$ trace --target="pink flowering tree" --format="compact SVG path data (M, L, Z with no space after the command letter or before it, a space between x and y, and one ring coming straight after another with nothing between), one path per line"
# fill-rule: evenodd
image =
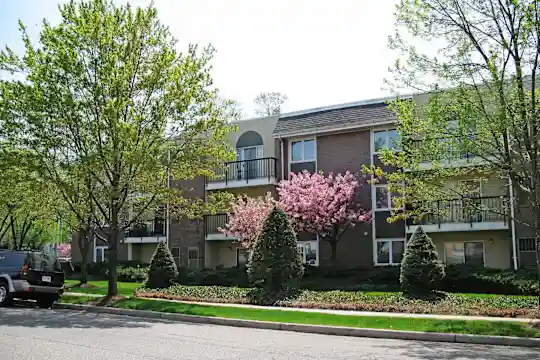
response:
M221 232L228 236L237 238L242 245L247 248L252 247L262 231L264 223L266 219L272 210L276 203L269 191L265 197L261 197L252 198L245 196L239 196L236 201L231 204L231 211L228 215L229 219L224 229L220 229Z
M318 234L321 239L328 241L331 247L331 258L334 265L336 264L337 252L337 245L340 239L347 230L357 224L371 221L371 213L361 208L357 200L358 191L360 186L356 176L349 172L342 174L324 176L322 173L310 173L306 171L298 174L291 173L290 180L281 180L277 189L279 196L278 206L290 217L296 231L314 233Z
M61 257L71 257L71 244L58 244L57 247L58 256Z

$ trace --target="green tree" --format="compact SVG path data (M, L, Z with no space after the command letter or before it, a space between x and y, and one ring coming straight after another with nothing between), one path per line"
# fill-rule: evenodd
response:
M168 288L177 278L179 273L173 257L168 247L162 242L160 242L157 247L151 259L150 265L148 269L147 278L145 285L146 288L155 289Z
M510 1L486 0L471 1L465 0L402 0L396 8L396 35L391 38L390 46L402 54L393 68L393 77L390 81L393 86L418 90L421 94L408 98L402 98L390 104L396 115L403 151L398 153L387 151L382 156L384 164L408 170L384 174L399 197L395 200L408 210L395 216L422 217L425 213L438 213L437 201L457 198L471 212L499 215L506 219L513 218L517 224L536 238L537 262L540 272L540 171L538 154L540 150L540 122L537 85L540 54L540 3L536 0ZM469 189L447 187L449 180L458 178L499 178L509 185L501 189L501 198L493 201L468 201ZM527 205L527 211L513 213L517 196L521 198L520 205ZM382 175L381 169L371 169ZM421 47L428 42L430 47Z
M403 290L410 295L419 296L425 296L435 290L445 275L444 267L438 258L438 254L435 246L420 225L408 241L407 246L401 264L400 282Z
M301 258L297 248L296 234L285 213L276 206L270 214L264 224L263 230L259 238L254 244L252 257L248 266L248 275L250 280L261 292L262 297L259 301L268 301L272 302L280 299L288 295L298 287L298 282L303 273L303 266Z
M204 201L190 198L187 189L170 186L170 179L190 179L212 175L213 168L235 156L227 144L229 108L229 102L222 100L212 84L210 63L214 52L212 47L201 49L191 44L185 53L176 51L176 42L165 25L160 24L155 7L133 9L130 5L117 6L109 0L71 2L60 7L61 22L53 26L44 20L38 45L34 45L21 24L21 31L26 50L21 57L8 48L0 54L0 68L12 74L0 82L0 115L13 143L33 151L38 169L67 197L81 189L91 197L92 221L107 239L109 269L108 296L117 294L116 276L119 236L143 215L163 204L169 204L169 213L174 216L195 216L231 200L229 195ZM66 187L58 186L67 176L50 175L75 165L80 168L68 174L77 174L71 185ZM92 186L82 186L89 178Z

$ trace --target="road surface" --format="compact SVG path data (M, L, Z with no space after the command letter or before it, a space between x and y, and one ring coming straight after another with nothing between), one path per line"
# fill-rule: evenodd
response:
M288 332L162 321L100 314L88 314L66 310L48 310L29 308L0 308L0 360L41 360L45 359L72 360L151 360L184 360L229 359L242 360L275 359L314 360L318 359L393 360L416 360L420 359L455 360L467 359L484 360L540 359L540 349L419 342L317 335Z

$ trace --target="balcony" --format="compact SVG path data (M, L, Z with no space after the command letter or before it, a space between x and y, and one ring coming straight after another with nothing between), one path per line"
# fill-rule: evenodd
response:
M153 221L149 221L143 222L136 224L130 229L125 232L125 236L124 243L157 243L162 241L165 242L166 240L166 224L165 220L157 220Z
M225 228L226 224L228 221L228 214L217 214L215 215L204 215L204 234L206 240L235 240L235 238L227 236L217 229Z
M479 231L484 230L503 230L508 229L508 216L506 215L507 203L507 199L502 196L495 196L491 197L482 197L466 199L446 200L441 200L430 203L426 208L433 209L431 213L427 213L419 220L407 219L407 233L413 233L416 229L418 225L422 225L423 229L427 232Z
M224 167L220 167L214 171L214 177L206 179L206 189L209 190L255 186L275 184L277 176L277 160L274 158L259 158L259 159L236 161L226 163Z
M468 139L472 139L476 135L472 134L467 137L451 136L432 139L408 140L408 150L412 152L420 151L421 155L419 167L421 170L433 168L432 161L437 160L441 166L453 167L472 166L480 165L487 160L483 157L477 156L470 151L470 146L466 144Z

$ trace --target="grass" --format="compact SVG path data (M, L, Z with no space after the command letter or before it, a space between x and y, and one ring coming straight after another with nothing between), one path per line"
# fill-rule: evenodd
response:
M533 338L540 338L540 331L521 323L488 321L439 320L433 319L396 318L378 316L374 317L350 315L339 315L310 312L256 309L221 306L211 306L135 298L117 300L108 306L117 308L155 311L162 312L225 318L303 324L339 326L346 327L399 330L412 331L484 335L524 337ZM62 303L84 303L93 299L73 296L62 296Z
M87 294L91 294L106 295L107 291L108 283L107 281L88 281L88 287L80 287L76 286L80 282L76 280L66 280L65 283L66 288L66 292L83 293ZM129 296L133 295L133 290L142 287L142 284L138 283L122 282L117 282L118 290L118 295Z

